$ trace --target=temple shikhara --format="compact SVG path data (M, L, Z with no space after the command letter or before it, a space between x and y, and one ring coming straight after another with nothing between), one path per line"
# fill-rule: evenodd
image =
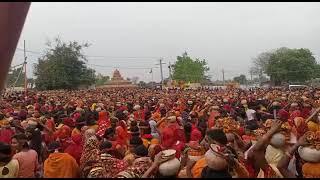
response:
M138 86L134 84L130 81L124 79L121 75L118 69L116 69L113 73L113 75L111 79L112 80L108 82L104 85L100 87L104 88L108 88L125 87L136 87Z

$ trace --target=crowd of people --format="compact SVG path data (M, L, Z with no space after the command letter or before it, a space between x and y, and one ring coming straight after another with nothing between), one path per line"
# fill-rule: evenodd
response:
M71 91L66 90L33 92L29 91L26 98L24 93L12 92L3 94L0 100L0 178L137 178L188 178L268 178L277 177L281 178L320 177L320 89L303 89L290 91L286 89L219 89L182 90L116 89L79 90Z

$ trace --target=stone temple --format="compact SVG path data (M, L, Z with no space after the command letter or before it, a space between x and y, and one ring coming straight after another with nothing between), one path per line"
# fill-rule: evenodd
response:
M121 75L119 71L119 70L116 69L113 73L113 75L110 82L109 80L105 85L101 86L103 88L109 88L126 87L136 87L138 86L134 84L130 81L124 79Z

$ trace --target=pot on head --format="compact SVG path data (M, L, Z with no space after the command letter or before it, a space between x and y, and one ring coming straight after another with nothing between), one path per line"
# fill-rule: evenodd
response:
M170 149L162 151L163 152L165 157L171 157L173 158L159 165L159 173L164 176L172 176L177 174L180 168L180 162L176 157L175 159L176 150Z

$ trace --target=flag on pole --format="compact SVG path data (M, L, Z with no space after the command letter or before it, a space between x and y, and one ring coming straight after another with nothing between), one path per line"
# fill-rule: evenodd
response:
M152 67L151 70L149 73L152 73Z

